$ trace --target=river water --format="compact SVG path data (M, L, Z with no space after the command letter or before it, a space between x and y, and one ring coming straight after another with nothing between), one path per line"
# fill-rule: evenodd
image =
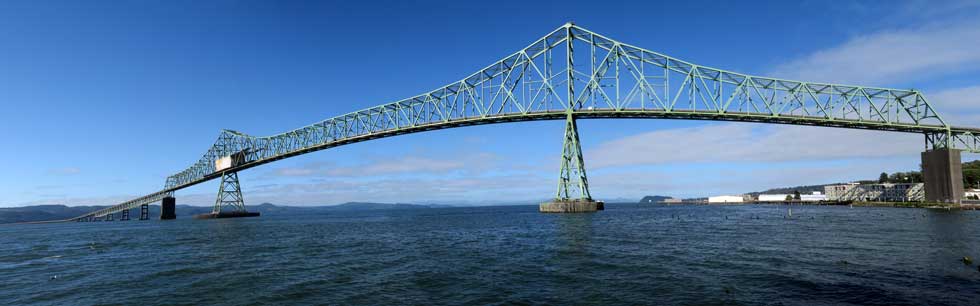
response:
M249 219L146 221L0 226L0 305L137 305L394 304L552 304L801 305L980 305L980 211L945 211L918 209L793 206L789 217L790 206L719 206L610 204L605 211L592 214L547 215L538 213L535 206L488 207L328 213L317 215L267 215ZM959 261L964 255L977 260L971 266Z

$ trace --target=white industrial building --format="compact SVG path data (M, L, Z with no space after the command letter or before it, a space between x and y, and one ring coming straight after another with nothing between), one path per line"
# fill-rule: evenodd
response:
M759 194L757 200L760 202L781 202L786 201L788 197L792 198L792 195L786 194Z
M801 201L808 202L815 202L826 201L828 200L828 196L818 191L815 191L811 193L813 194L805 194L801 195Z
M828 197L820 192L818 191L814 191L810 194L801 194L799 200L795 199L795 194L759 194L757 198L757 202L784 202L789 200L786 199L792 199L790 201L814 202L827 201Z
M708 199L708 203L741 203L745 202L743 196L723 195L721 196L717 196L709 197Z

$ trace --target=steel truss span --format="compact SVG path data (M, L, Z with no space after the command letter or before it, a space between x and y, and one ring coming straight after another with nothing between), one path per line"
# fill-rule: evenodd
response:
M188 168L167 178L164 190L77 218L98 217L157 201L177 190L220 177L226 172L235 172L285 158L356 142L410 133L472 125L539 120L563 120L569 112L576 118L646 118L736 121L819 126L919 133L926 134L926 148L956 148L980 153L980 129L951 127L940 116L919 91L804 82L749 75L698 65L617 41L569 23L555 30L524 48L456 82L410 98L342 115L277 135L257 137L230 130L222 131L213 146L195 163ZM241 160L231 167L218 170L214 161L235 155Z

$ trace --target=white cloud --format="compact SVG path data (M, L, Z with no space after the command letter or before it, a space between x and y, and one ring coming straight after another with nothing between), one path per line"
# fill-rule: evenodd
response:
M930 104L938 109L951 110L967 110L974 111L980 108L980 85L976 85L965 87L948 89L929 94L927 92L927 98Z
M81 171L79 168L75 167L66 167L62 168L51 169L47 172L50 174L57 175L74 175L80 173Z
M413 156L405 156L389 160L385 160L370 162L364 165L349 167L343 167L331 169L327 171L327 175L338 176L366 176L405 173L444 173L450 171L464 168L466 164L465 160L448 158L444 159L437 159L425 157Z
M980 85L976 85L958 88L952 88L932 93L925 93L929 102L943 118L948 124L956 126L980 126Z
M921 135L873 131L802 126L737 123L723 123L696 127L661 130L626 137L602 143L585 155L590 161L589 168L595 168L655 164L695 162L777 162L831 160L851 158L876 158L908 155L916 156L924 147Z
M279 176L309 176L315 174L317 170L310 168L282 168L275 170L275 174Z
M980 7L980 2L973 0L947 0L943 1L923 0L913 0L902 3L888 3L892 5L897 4L900 16L896 19L902 21L906 21L912 18L917 18L920 20L927 20L941 18L947 18L965 12L971 12Z
M63 194L61 195L50 195L44 196L40 199L21 203L18 205L33 205L56 204L62 204L70 206L80 206L103 205L114 205L120 203L139 197L140 196L132 195L126 196L122 195L95 197L70 197Z
M390 203L431 203L436 202L461 204L488 203L504 203L510 201L525 201L535 199L543 199L551 196L555 180L534 175L481 175L475 176L422 178L385 178L370 180L333 179L319 182L303 183L275 184L252 188L243 187L243 192L247 193L246 200L250 205L265 202L287 205L312 205L335 204L354 201L385 202Z
M635 167L612 173L589 174L592 194L600 199L607 199L613 197L622 197L638 199L647 195L661 195L690 198L722 194L737 194L764 190L772 188L842 182L860 179L874 179L882 171L890 172L912 170L891 159L884 160L838 161L809 163L761 165L747 166L743 163L736 162L699 167L686 167L680 171L671 171L658 167L648 167L640 170Z
M908 80L920 80L930 77L980 69L980 53L976 50L980 42L980 23L974 18L968 21L949 23L938 23L907 29L886 31L855 37L838 46L818 51L804 57L778 66L771 74L780 77L816 82L847 83L859 85L879 85Z
M341 177L360 177L403 174L423 175L428 174L444 174L455 171L478 171L494 165L498 159L496 155L486 152L473 153L434 157L409 155L383 158L376 158L350 166L341 166L325 162L308 163L299 167L293 167L276 169L271 173L277 176Z

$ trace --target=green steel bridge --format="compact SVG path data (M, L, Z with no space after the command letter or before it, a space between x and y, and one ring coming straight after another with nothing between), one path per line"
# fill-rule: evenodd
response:
M980 128L956 127L948 125L920 92L913 89L896 89L806 82L750 75L703 66L617 41L568 22L522 49L456 82L406 99L334 117L277 135L258 137L231 130L222 131L213 145L190 167L168 177L162 190L70 219L80 221L111 219L113 214L121 213L126 220L130 209L143 207L142 219L146 219L147 204L172 199L176 191L220 177L221 183L212 214L230 210L244 212L245 208L237 177L237 172L286 158L353 143L404 134L466 126L539 120L566 120L558 188L554 197L559 200L591 199L576 124L577 119L610 118L682 119L754 122L876 130L923 134L925 151L938 150L980 152Z

